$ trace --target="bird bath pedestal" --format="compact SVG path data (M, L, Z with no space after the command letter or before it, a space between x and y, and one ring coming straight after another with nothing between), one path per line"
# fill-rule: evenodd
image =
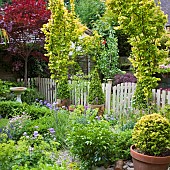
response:
M21 98L22 91L23 92L28 88L24 87L11 87L10 90L14 92L17 96L16 102L17 101L19 102L22 103Z

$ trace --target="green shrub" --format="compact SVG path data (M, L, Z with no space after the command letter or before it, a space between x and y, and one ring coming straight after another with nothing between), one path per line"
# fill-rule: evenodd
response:
M29 105L25 103L21 103L13 101L3 101L1 102L0 103L0 114L3 118L7 117L7 118L18 115L22 115L23 111L24 112L31 116L32 119L38 119L38 118L43 116L46 115L50 115L54 112L53 111L44 106L44 107L37 106L33 105Z
M0 129L6 126L7 125L9 120L8 119L0 118Z
M34 133L34 131L36 131L40 134L46 138L50 137L51 138L56 138L57 141L61 144L60 147L62 147L66 146L66 142L65 142L67 134L70 129L71 124L69 119L69 115L68 111L64 110L59 110L58 112L51 115L46 115L42 117L38 118L40 119L31 120L31 117L26 114L16 116L10 119L9 123L7 125L3 130L3 132L7 134L10 139L17 141L24 135L22 134L29 135L30 135ZM53 135L49 136L50 129L54 129L54 131Z
M25 110L27 106L27 105L17 102L13 101L1 101L0 104L0 114L3 118L7 117L7 118L11 117L15 115L21 115Z
M52 128L53 128L55 124L55 122L54 115L46 115L42 117L39 117L41 118L35 120L31 120L31 121L26 123L24 127L24 131L28 133L28 134L32 134L36 129L42 136L45 132L46 134L49 130L47 129Z
M11 94L10 87L15 86L15 83L7 81L2 81L0 78L0 101L11 100L15 99L14 98L14 95Z
M45 164L53 165L57 156L57 152L56 148L58 144L57 142L53 141L46 142L42 136L40 135L36 136L34 136L22 137L17 143L17 145L14 141L10 140L7 143L4 139L4 141L0 143L0 151L1 149L0 156L0 169L3 170L8 170L12 169L13 166L17 165L25 167L27 166L30 169L35 167L41 162L43 162ZM5 134L1 134L0 139L2 135L5 136L3 135Z
M16 116L11 119L10 120L6 127L3 130L3 132L7 134L10 139L17 141L24 135L27 136L32 134L36 131L40 134L45 137L50 137L49 134L49 129L54 127L55 121L54 116L45 116L35 120L31 120L31 118L26 114L24 114L20 116ZM56 138L55 135L54 138Z
M45 115L49 115L53 114L53 111L44 106L43 107L32 105L28 105L28 108L27 106L25 112L29 115L30 115L32 119L37 119L44 116Z
M75 124L72 131L70 133L68 137L68 141L70 145L72 153L79 158L82 164L86 170L88 169L91 170L92 166L94 166L109 165L112 160L113 155L115 154L114 149L114 141L115 139L114 134L109 125L106 121L102 120L100 121L94 121L93 123L87 124Z
M99 76L97 69L95 69L92 73L91 78L89 90L88 101L89 104L93 104L97 105L95 104L99 105L104 104L105 100L104 94L102 90L102 86Z
M120 131L116 133L115 134L114 148L115 154L114 153L112 160L113 158L113 161L121 159L126 160L131 159L130 152L130 146L133 144L132 139L132 130L127 130L123 131Z
M62 80L60 80L57 85L57 98L62 100L67 99L71 98L70 97L70 93L69 89L68 80L66 79Z
M44 135L48 133L50 128L54 128L55 132L54 134L56 139L60 144L60 147L62 147L66 146L66 140L67 134L71 128L71 123L69 117L69 112L66 110L58 110L58 112L54 112L54 113L50 115L46 115L35 120L30 120L32 121L28 123L28 121L23 127L23 133L26 132L29 134L32 134L35 130L39 132L42 135Z
M18 116L20 115L18 115L11 118L10 119L8 123L3 129L3 133L7 134L8 138L9 139L13 139L11 140L17 141L19 140L22 135L23 137L24 132L27 132L27 127L31 127L29 126L33 123L32 122L30 118L27 114L23 114L23 115Z
M133 131L132 137L135 144L136 148L139 148L141 152L145 153L143 154L159 156L169 148L170 148L170 122L164 117L159 114L153 113L155 114L146 115L141 118L136 124Z
M32 104L37 100L35 99L39 99L43 100L45 98L36 90L38 89L33 88L35 89L28 88L27 89L21 96L22 102L24 102L28 104Z

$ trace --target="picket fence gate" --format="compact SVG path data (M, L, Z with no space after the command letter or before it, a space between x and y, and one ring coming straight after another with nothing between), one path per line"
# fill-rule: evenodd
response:
M114 112L115 113L123 113L133 109L132 106L132 99L136 88L136 84L134 83L126 82L128 83L122 83L115 86L112 86L112 82L110 81L107 83L103 83L102 86L103 91L105 95L105 109L106 109L108 113ZM45 98L47 100L52 103L56 101L56 90L57 92L56 86L56 82L53 80L49 78L42 78L39 77L35 78L29 78L28 81L28 87L30 87L34 84L38 90ZM71 104L73 104L88 105L87 99L89 86L89 82L88 81L80 82L73 81L69 81L70 87L70 92L71 96L70 98ZM170 91L162 90L158 89L154 89L153 88L152 93L153 105L154 103L158 110L159 109L167 104L170 104ZM23 81L22 79L18 79L18 81Z

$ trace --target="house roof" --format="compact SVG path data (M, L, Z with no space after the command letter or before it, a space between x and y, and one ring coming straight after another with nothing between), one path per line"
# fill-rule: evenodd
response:
M168 15L168 21L166 25L166 26L170 26L170 0L161 0L161 8L163 12L164 10L164 13Z

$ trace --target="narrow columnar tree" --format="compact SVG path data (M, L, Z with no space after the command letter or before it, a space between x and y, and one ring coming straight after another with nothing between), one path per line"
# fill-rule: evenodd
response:
M123 30L129 37L129 41L132 46L132 52L130 58L132 64L136 73L134 74L137 78L137 87L134 99L134 103L136 107L141 108L147 107L150 102L152 95L152 89L156 87L159 79L154 76L157 71L159 66L159 62L167 56L167 51L159 49L159 41L165 32L164 27L167 21L166 17L163 12L160 8L160 6L155 4L154 0L107 0L107 5L108 9L112 12L113 19L117 20L119 24L118 28Z
M75 60L75 58L78 54L79 53L88 53L92 48L96 46L95 42L98 38L98 36L91 36L82 37L82 36L87 28L80 23L78 17L77 19L74 10L74 1L70 0L71 10L66 9L65 5L64 4L64 0L49 0L49 8L51 11L51 15L50 19L48 23L44 25L42 29L46 36L45 42L46 40L45 48L47 51L46 57L47 55L49 58L49 66L51 73L51 78L58 80L61 79L67 79L69 67L74 64Z

